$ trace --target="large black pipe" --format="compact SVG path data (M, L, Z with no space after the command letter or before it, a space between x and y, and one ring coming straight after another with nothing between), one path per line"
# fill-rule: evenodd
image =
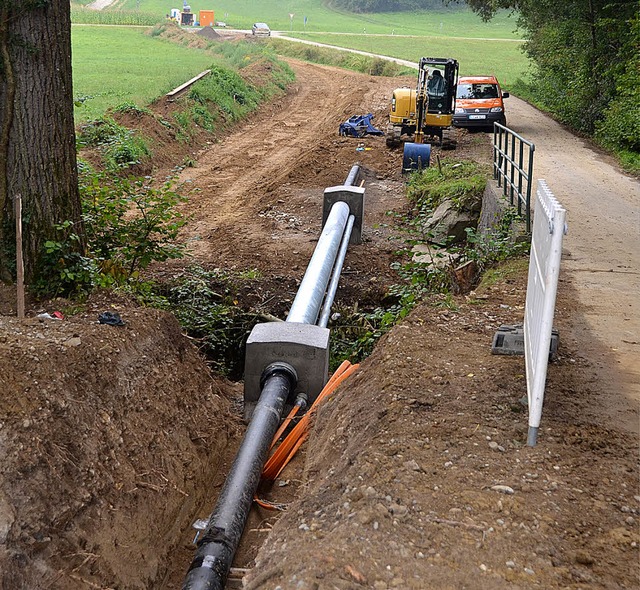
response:
M294 368L287 364L279 362L271 365L263 372L261 394L245 436L217 502L183 584L183 590L222 590L224 586L249 514L272 439L279 425L286 401L296 385L297 377Z

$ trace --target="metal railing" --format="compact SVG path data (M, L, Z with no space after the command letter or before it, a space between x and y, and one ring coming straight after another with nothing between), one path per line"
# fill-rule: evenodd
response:
M527 233L531 233L531 195L533 179L533 158L535 150L535 146L532 142L528 141L510 129L498 123L494 123L493 158L493 178L497 180L498 186L503 188L503 195L508 196L512 206L517 206L518 214L525 219Z

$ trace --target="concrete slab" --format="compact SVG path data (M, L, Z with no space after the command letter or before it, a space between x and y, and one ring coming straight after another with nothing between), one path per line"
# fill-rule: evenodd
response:
M323 227L328 217L332 207L336 202L343 201L349 206L350 214L355 215L355 220L353 229L350 240L350 244L360 244L362 241L362 233L364 210L364 204L365 188L359 187L342 185L326 188L324 192L323 213L322 223Z
M294 393L305 392L309 396L309 405L314 401L328 380L329 350L329 329L313 325L288 322L274 322L255 325L247 341L246 350L244 385L244 418L249 419L260 396L260 379L263 371L269 364L279 361L285 362L293 366L298 375L298 383Z
M525 354L524 332L522 324L515 325L502 325L494 335L491 352L497 355L516 355L520 356ZM559 334L556 329L552 329L549 354L549 360L554 360L557 355L559 340Z

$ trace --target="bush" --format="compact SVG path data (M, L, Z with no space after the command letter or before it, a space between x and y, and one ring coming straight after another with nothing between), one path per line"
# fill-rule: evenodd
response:
M118 124L108 115L82 126L78 139L78 147L97 147L101 153L106 168L113 172L138 164L145 158L150 156L150 151L144 139L134 130L128 129ZM123 105L121 109L132 109L130 105Z
M138 280L140 271L152 262L182 257L185 247L175 242L179 229L186 223L184 218L175 208L184 199L172 190L169 184L156 188L150 186L151 179L108 180L103 176L96 174L86 166L80 168L80 189L83 206L83 223L87 238L87 250L83 253L78 253L79 232L74 230L72 221L57 226L59 237L45 242L44 269L40 274L48 279L34 286L37 293L49 295L66 295L88 293L95 287L122 285Z
M170 182L158 188L152 186L150 178L140 179L114 179L109 181L103 176L93 174L83 178L81 184L81 194L83 201L83 215L90 251L103 270L112 276L115 282L137 277L138 271L145 268L152 262L182 257L185 247L175 243L179 230L187 221L175 208L186 199L173 191Z
M640 116L638 112L640 105L640 86L638 82L638 73L640 69L640 54L631 43L630 51L631 57L616 76L616 84L617 96L604 112L604 118L596 124L596 137L604 146L617 152L626 168L636 173L640 173ZM636 37L640 36L640 18L636 18L633 22Z

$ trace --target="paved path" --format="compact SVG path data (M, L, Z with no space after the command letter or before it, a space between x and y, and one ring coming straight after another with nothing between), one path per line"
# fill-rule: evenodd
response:
M509 127L535 144L534 179L545 179L555 196L567 210L568 234L564 237L561 270L561 284L558 291L571 292L576 301L569 335L578 345L582 355L595 364L604 408L614 419L637 431L640 426L637 413L618 403L620 394L627 396L636 408L640 399L640 183L621 172L611 159L524 101L512 96L506 102Z

